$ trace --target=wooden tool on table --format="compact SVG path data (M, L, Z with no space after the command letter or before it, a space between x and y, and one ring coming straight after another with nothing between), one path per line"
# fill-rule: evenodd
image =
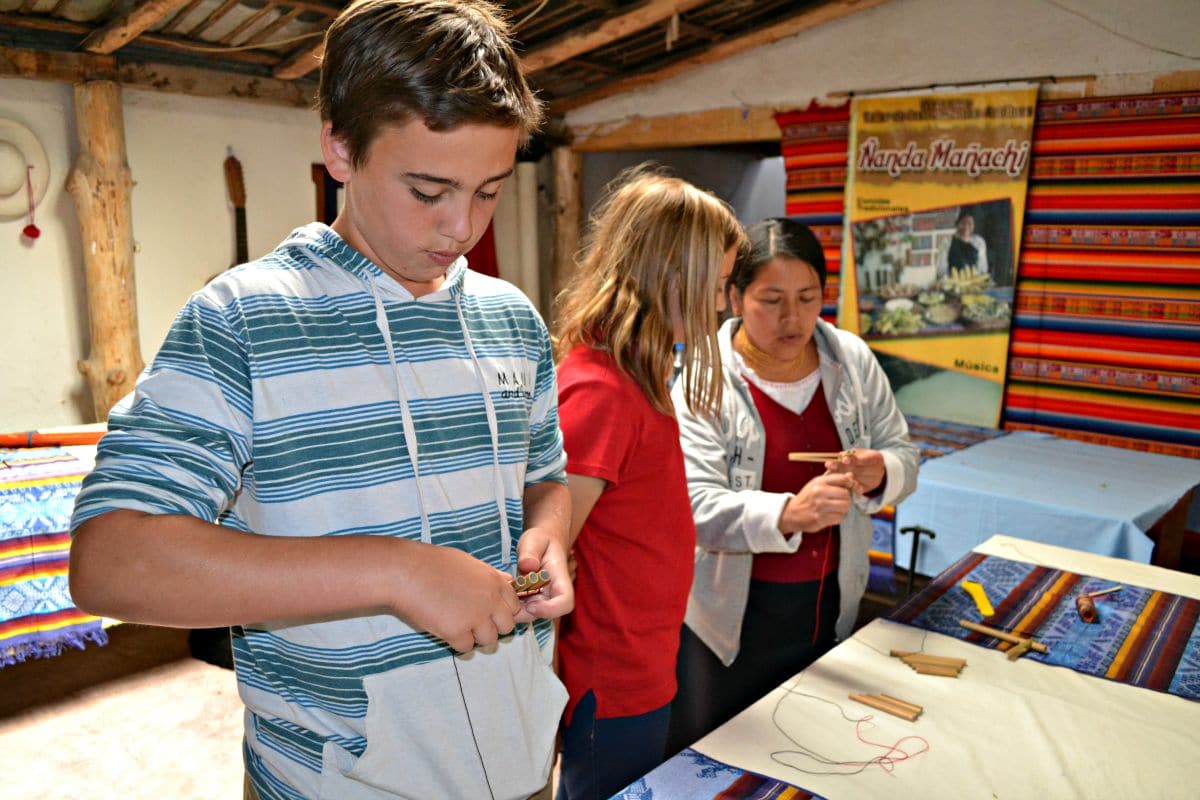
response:
M1113 593L1121 590L1124 585L1118 585L1105 589L1081 594L1077 596L1075 601L1077 613L1082 621L1086 623L1099 623L1099 617L1098 610L1093 598Z
M522 575L518 575L511 579L510 582L519 597L523 597L539 593L550 581L550 573L546 570L532 572Z
M985 591L981 583L969 580L964 580L959 584L973 599L977 608L983 617L987 618L993 616L995 612Z
M1031 649L1039 653L1048 654L1048 648L1030 637L1022 637L1012 633L972 622L968 620L959 620L960 626L972 631L980 633L1017 646L1008 650L1007 657L1011 660L1015 660Z
M843 456L853 453L853 450L836 452L790 452L787 459L792 462L811 462L822 463L832 460L837 460Z
M224 163L224 170L229 200L235 211L236 259L232 267L249 261L245 209L246 197L242 169L240 162L232 153L232 148Z

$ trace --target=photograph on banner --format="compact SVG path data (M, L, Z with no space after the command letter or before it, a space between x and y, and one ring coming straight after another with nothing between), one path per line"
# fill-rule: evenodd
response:
M995 428L1000 423L1037 89L1033 86L995 90L856 98L852 101L839 325L862 336L875 352L905 413Z

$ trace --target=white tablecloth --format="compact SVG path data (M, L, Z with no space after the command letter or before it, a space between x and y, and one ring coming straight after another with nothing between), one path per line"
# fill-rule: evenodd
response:
M1094 553L1149 563L1154 544L1145 533L1188 492L1200 483L1200 461L1085 443L1039 433L1018 431L922 463L916 492L896 506L896 529L916 524L933 530L937 537L922 539L916 572L933 576L994 534L1005 534ZM908 547L898 547L896 565L909 568Z

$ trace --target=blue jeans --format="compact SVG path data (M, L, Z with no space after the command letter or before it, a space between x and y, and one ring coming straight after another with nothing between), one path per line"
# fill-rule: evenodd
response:
M642 715L600 719L595 718L596 698L589 690L576 706L570 724L563 730L559 785L556 800L605 800L663 762L670 715L670 704Z

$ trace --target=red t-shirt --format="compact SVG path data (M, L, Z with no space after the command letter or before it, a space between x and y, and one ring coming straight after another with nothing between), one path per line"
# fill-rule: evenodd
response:
M563 430L568 473L605 480L607 484L583 525L574 547L577 564L574 612L561 620L558 645L559 673L570 694L565 717L569 721L575 705L589 689L595 693L598 718L636 716L670 703L676 692L675 662L693 571L695 532L676 418L655 410L634 381L616 368L607 352L577 345L558 367L560 425Z

